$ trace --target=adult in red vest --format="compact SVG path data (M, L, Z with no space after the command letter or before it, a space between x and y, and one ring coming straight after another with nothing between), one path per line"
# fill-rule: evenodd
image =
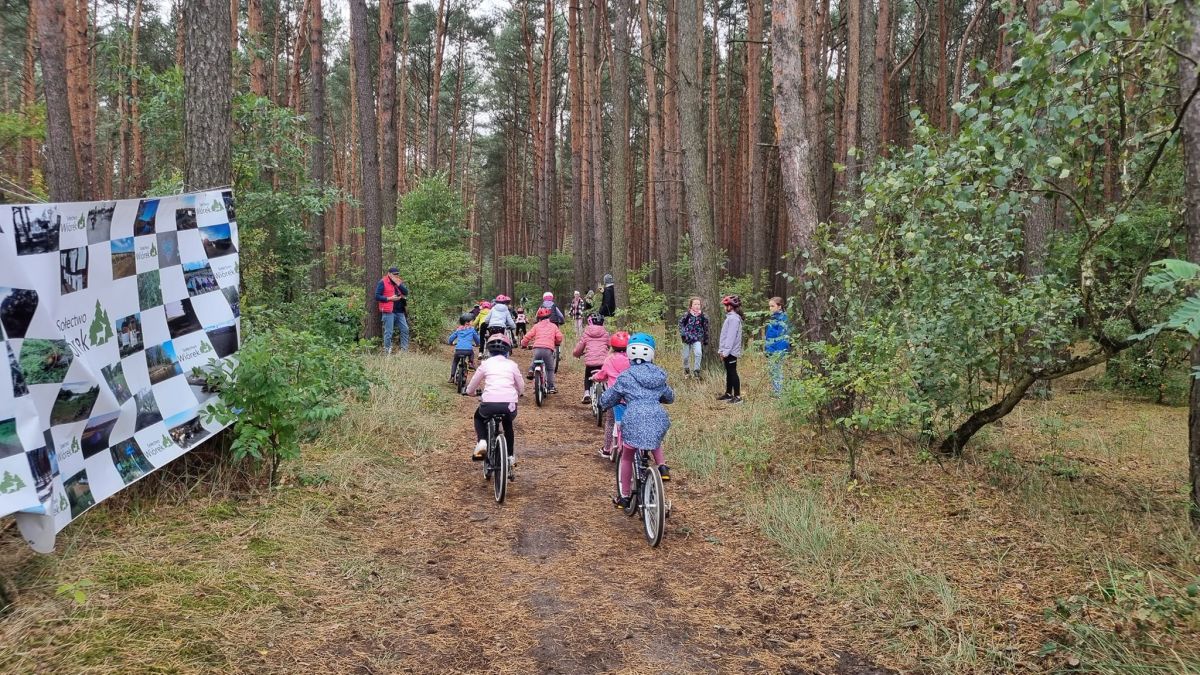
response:
M408 351L410 334L406 314L408 289L400 277L398 268L392 266L377 285L375 294L382 320L384 352L391 355L393 330L397 328L399 335L400 351Z

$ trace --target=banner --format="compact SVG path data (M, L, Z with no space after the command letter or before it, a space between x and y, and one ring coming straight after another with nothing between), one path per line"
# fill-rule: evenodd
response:
M210 359L229 359L238 350L240 329L238 239L232 191L217 190L152 199L50 204L0 205L0 346L9 368L0 368L0 516L15 513L23 535L37 551L52 551L54 535L90 507L178 457L222 427L203 420L202 410L214 395L192 368L206 366Z

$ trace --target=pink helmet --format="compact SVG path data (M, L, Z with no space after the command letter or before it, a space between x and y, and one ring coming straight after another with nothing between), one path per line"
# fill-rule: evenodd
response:
M487 301L484 301L480 303L481 310L482 309L489 309L492 307L492 303Z
M507 303L511 301L511 297L510 299L508 295L500 294L495 299L495 303Z
M551 292L547 291L542 296L543 300L554 300L554 294Z

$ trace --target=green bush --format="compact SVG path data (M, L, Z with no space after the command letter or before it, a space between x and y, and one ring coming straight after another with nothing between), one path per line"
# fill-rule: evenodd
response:
M424 178L401 199L396 226L384 231L385 266L397 265L409 290L408 317L412 341L419 346L432 347L444 340L448 319L468 303L472 278L472 260L466 244L470 235L464 227L465 213L460 196L449 187L443 175Z
M304 312L292 312L300 321L299 329L307 327L335 343L341 345L352 345L360 339L365 316L364 297L356 286L337 286L324 289L318 293L313 302L304 303Z
M1107 365L1103 383L1111 388L1149 398L1161 404L1184 405L1187 401L1190 382L1188 376L1188 346L1178 335L1161 335L1155 340L1140 343L1113 358Z
M651 331L664 325L664 318L667 312L666 296L656 291L648 280L654 269L654 264L648 263L635 272L633 271L628 275L629 307L618 308L616 315L630 330L640 330Z
M348 391L363 397L369 390L372 379L357 356L326 338L304 331L297 331L282 325L281 317L264 311L262 324L274 327L252 330L238 352L236 360L211 360L202 373L221 397L218 403L210 403L204 410L206 420L233 425L232 457L234 461L252 460L256 463L267 461L270 467L270 484L275 484L279 462L299 457L300 441L344 412L344 397Z

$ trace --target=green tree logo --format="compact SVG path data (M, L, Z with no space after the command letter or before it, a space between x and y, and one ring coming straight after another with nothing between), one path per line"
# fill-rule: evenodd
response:
M74 437L72 441L70 448L72 453L76 453L80 451L80 445L78 437Z
M162 440L162 444L164 448L169 447L173 447L174 444L168 433L163 435Z
M213 348L206 341L202 341L199 349L200 353L204 354L212 352Z
M108 316L106 312L98 300L97 300L93 322L91 324L89 328L89 341L92 346L99 346L108 342L114 335Z
M60 494L58 499L57 506L55 513L64 512L69 508L69 504L67 499L64 494Z
M217 211L223 209L224 207L223 201L219 199L215 199L211 206L211 211Z
M158 252L155 244L152 240L149 252L150 257L151 256L157 256Z
M11 494L25 488L27 484L18 476L6 470L0 480L0 494Z

